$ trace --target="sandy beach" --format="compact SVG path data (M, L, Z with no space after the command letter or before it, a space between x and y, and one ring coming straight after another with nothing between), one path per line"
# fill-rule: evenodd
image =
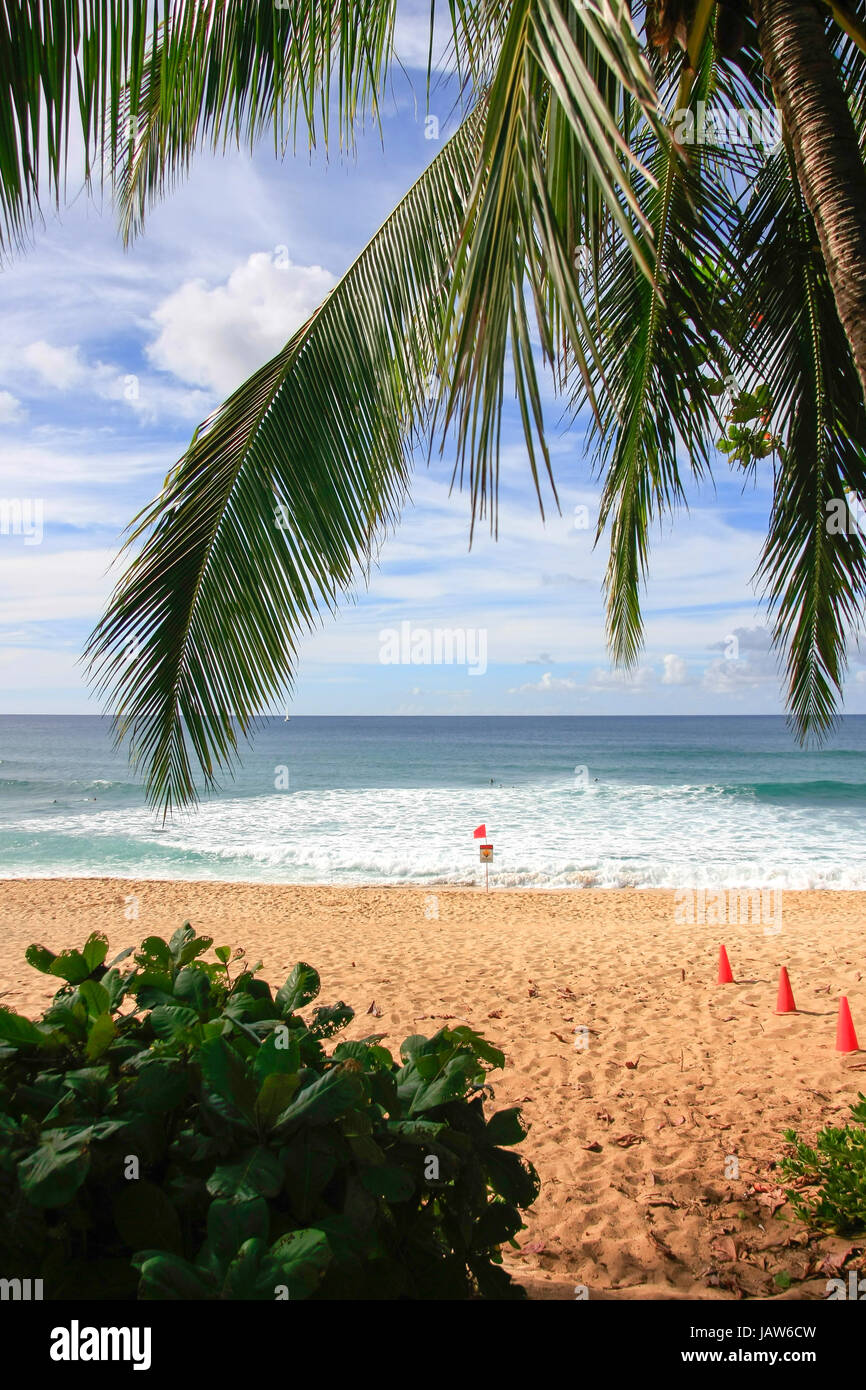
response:
M450 1020L468 1022L506 1052L506 1071L491 1076L497 1108L520 1103L530 1130L522 1150L539 1170L543 1189L506 1264L536 1298L571 1299L582 1285L592 1298L821 1298L843 1256L848 1270L865 1263L856 1241L811 1235L785 1204L774 1165L783 1151L782 1131L792 1125L810 1139L822 1124L844 1122L859 1091L866 1090L866 1051L844 1056L834 1050L838 995L847 994L862 1043L866 1041L866 966L862 893L785 892L779 933L754 925L700 925L678 922L674 894L666 891L492 892L464 889L303 887L91 878L0 881L0 988L3 1005L33 1016L49 1000L53 988L23 961L24 949L36 940L56 950L81 943L92 929L105 930L114 951L154 933L169 934L186 919L218 944L242 945L268 981L279 984L299 958L313 964L322 975L322 1003L343 999L357 1011L346 1037L381 1032L393 1052L410 1032L433 1032ZM774 1016L779 966L788 967L799 1014ZM736 983L716 985L719 942L726 943Z

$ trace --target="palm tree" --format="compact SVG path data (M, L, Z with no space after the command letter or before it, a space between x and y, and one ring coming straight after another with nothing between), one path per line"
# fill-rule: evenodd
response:
M496 525L499 425L507 373L512 372L540 503L542 474L553 482L541 407L536 344L573 416L587 409L603 489L598 532L610 530L607 615L611 652L625 666L636 662L642 641L640 599L653 523L685 501L685 475L708 476L717 445L748 478L772 468L773 504L759 574L787 668L789 713L801 737L821 736L832 726L866 577L861 533L834 535L825 524L832 499L866 493L865 0L645 0L452 0L453 57L463 83L463 122L311 319L204 423L129 537L137 551L87 649L98 681L146 774L150 799L167 810L191 800L238 757L239 739L293 677L297 640L365 574L378 538L398 517L416 444L453 439L476 519ZM376 110L392 65L395 0L201 0L197 5L164 2L158 26L148 34L145 5L87 4L63 33L60 0L3 0L30 29L26 73L39 72L49 119L49 183L59 188L72 73L94 169L101 149L112 167L127 238L201 147L255 141L270 128L279 153L298 135L350 143L358 116ZM0 174L7 237L22 234L37 187L34 83L15 80ZM767 119L782 111L781 139L770 148L695 132L710 105ZM35 11L53 18L49 39L35 35Z

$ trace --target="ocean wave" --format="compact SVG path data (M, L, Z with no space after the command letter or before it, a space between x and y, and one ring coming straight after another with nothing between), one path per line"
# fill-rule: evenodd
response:
M139 803L126 806L98 797L97 803L43 808L0 831L0 875L57 874L301 883L460 885L484 882L473 828L484 820L495 848L491 887L543 888L813 887L866 888L866 871L843 848L861 838L866 824L858 796L838 796L815 815L817 797L779 796L779 788L840 787L834 782L664 785L599 782L590 793L569 783L509 787L335 788L216 798L165 826ZM778 794L759 796L760 788L772 788Z
M866 809L866 783L837 781L827 779L813 780L747 783L721 786L717 789L725 796L748 797L758 800L802 802L820 802L861 803Z

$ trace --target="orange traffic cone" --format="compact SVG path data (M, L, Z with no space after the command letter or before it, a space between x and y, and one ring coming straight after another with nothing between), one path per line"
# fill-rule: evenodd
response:
M836 1040L836 1050L845 1053L855 1052L859 1050L858 1042L851 1015L847 997L841 996L839 1003Z
M718 984L724 984L734 982L732 973L725 946L721 944L719 953Z
M780 973L777 1000L775 1014L787 1014L797 1012L787 970L782 966Z

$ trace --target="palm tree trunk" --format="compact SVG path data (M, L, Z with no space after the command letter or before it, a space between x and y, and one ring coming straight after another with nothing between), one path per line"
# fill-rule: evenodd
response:
M823 12L813 0L751 0L764 63L793 148L798 180L817 230L840 320L849 342L866 400L866 173L839 72L825 32Z

